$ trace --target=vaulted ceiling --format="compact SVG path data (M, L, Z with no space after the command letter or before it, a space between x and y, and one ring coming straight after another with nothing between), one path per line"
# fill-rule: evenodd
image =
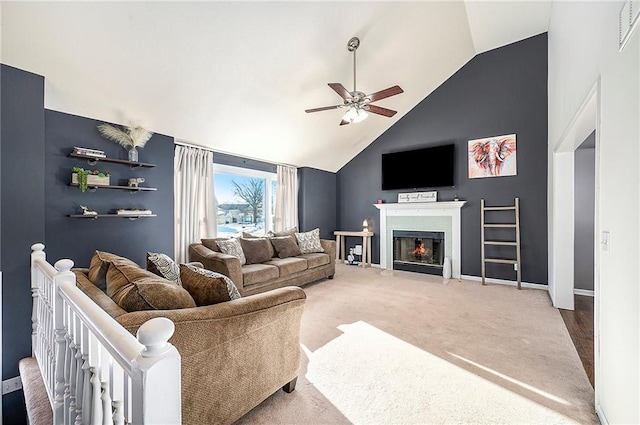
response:
M268 161L337 171L477 54L547 31L551 1L507 2L465 1L435 2L38 2L3 2L1 6L1 62L45 76L45 108L116 123L137 122L157 132L215 150ZM345 44L354 35L362 40L357 53L357 89L369 93L399 84L405 93L376 103L399 112L392 118L373 115L361 123L339 126L342 110L305 114L304 109L338 104L342 100L326 84L339 81L351 90L353 86L352 57Z

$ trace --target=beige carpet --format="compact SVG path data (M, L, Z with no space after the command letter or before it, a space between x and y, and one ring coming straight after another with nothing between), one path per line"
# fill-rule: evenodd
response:
M594 394L558 311L553 308L545 291L495 285L481 286L478 282L446 280L440 277L403 272L392 272L338 265L335 280L326 280L304 287L308 297L302 327L303 362L296 390L289 395L280 390L240 420L238 424L487 424L523 424L598 423L593 408Z

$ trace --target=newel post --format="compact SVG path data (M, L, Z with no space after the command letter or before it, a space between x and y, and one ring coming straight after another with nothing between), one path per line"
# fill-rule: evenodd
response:
M31 245L32 254L31 252L31 281L32 303L32 356L35 356L35 352L38 345L37 335L39 323L38 311L39 307L39 287L43 278L42 271L34 264L39 260L46 261L46 255L44 251L45 245L44 244L38 243Z
M174 322L166 318L155 318L146 322L139 328L136 336L138 340L144 347L132 364L133 408L133 423L148 424L181 424L181 361L180 356L176 348L168 342L175 330Z
M74 265L73 261L68 259L61 259L54 264L54 268L59 272L54 276L53 313L53 327L55 336L54 347L55 345L54 392L54 423L59 424L63 423L64 419L65 389L66 384L65 379L65 358L68 350L64 320L63 301L60 292L60 285L67 282L75 285L75 274L70 270Z

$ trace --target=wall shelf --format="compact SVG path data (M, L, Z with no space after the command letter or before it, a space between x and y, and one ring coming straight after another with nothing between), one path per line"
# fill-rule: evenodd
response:
M131 161L112 158L99 158L91 156L78 154L72 152L67 156L69 157L81 159L86 159L90 165L96 165L99 161L118 164L127 165L133 168L139 168L143 167L150 168L157 166L155 164L138 162L133 162Z
M112 213L108 214L87 215L81 214L72 214L67 217L76 218L91 219L95 220L99 218L115 218L113 217L122 218L127 218L131 220L135 220L139 218L154 217L158 216L155 214L147 214L137 215L119 214Z
M107 189L124 190L128 191L132 193L144 191L157 191L157 188L151 187L132 187L128 186L110 185L87 185L87 191L93 192L97 189ZM78 187L78 184L71 183L69 186Z

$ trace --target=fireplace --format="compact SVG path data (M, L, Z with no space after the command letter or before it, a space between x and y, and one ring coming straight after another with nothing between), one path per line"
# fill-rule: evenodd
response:
M392 244L393 248L393 269L432 274L442 275L445 253L445 232L417 231L403 231L393 230L392 236L393 240Z

